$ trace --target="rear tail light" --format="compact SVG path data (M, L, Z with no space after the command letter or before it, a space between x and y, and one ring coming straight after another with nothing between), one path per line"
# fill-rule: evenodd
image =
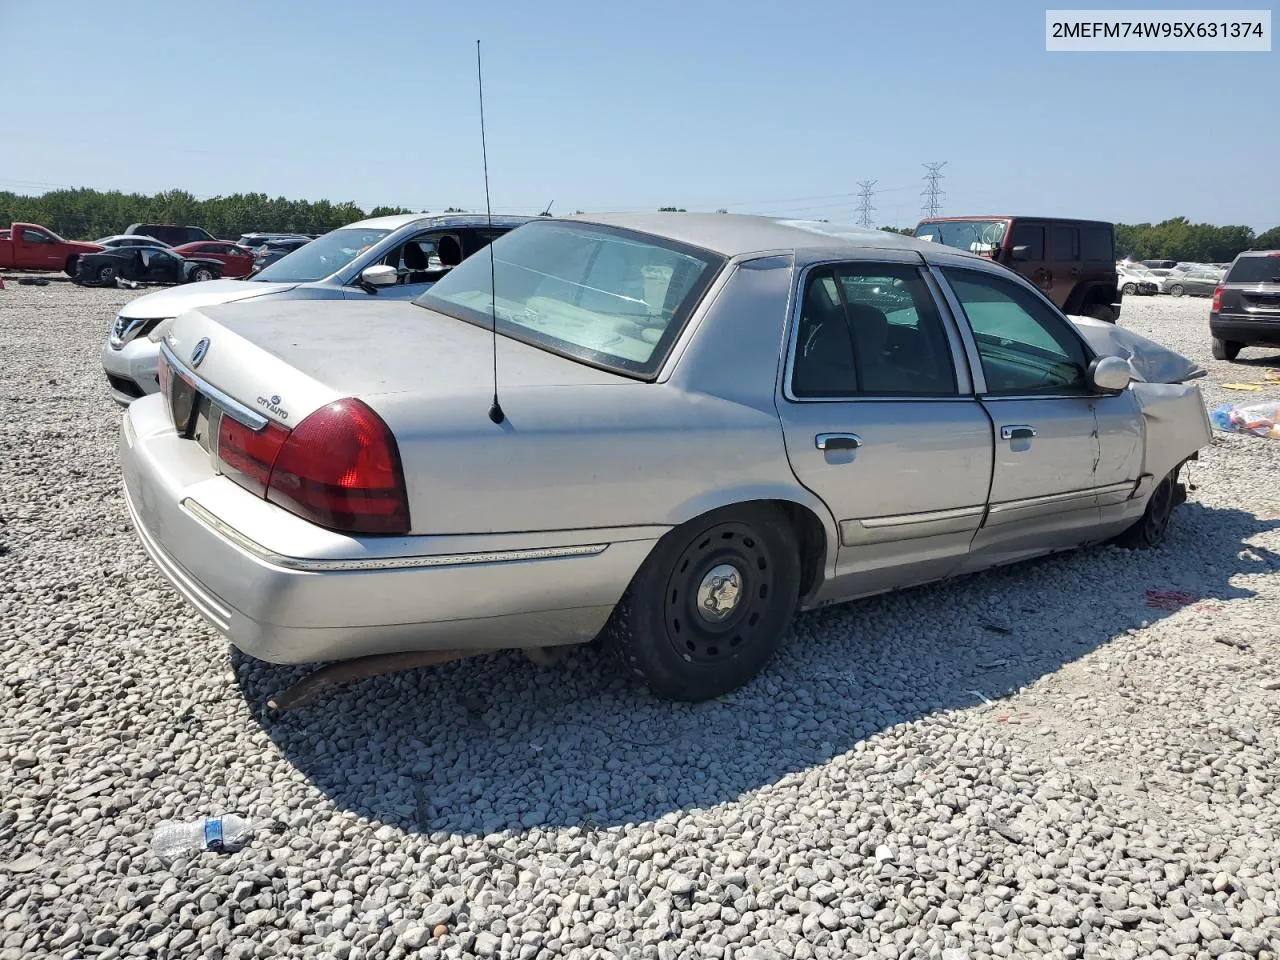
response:
M242 486L259 496L265 496L275 458L289 435L289 430L270 421L261 431L256 431L223 414L218 425L217 457L223 472Z
M406 488L397 445L388 427L374 411L357 399L341 399L314 412L290 430L273 422L256 432L224 415L218 429L217 458L228 477L252 492L313 523L336 531L364 534L407 534L410 528Z
M1215 312L1220 311L1222 303L1222 299L1224 291L1224 285L1218 285L1215 289L1213 295L1211 310Z

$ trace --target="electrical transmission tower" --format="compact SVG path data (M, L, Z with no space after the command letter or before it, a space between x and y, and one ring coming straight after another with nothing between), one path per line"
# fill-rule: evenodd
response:
M941 190L940 185L943 175L941 171L947 162L927 162L923 164L927 171L925 178L926 186L921 195L924 199L923 209L927 217L937 217L941 211L941 204L944 194Z
M860 190L858 195L859 201L858 211L859 225L865 228L871 228L873 224L873 189L879 180L858 181Z

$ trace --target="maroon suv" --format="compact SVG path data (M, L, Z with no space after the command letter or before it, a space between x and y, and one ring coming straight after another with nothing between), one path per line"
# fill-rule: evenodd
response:
M1013 216L925 218L916 228L915 236L988 257L1020 273L1037 286L1067 314L1086 315L1113 323L1118 319L1121 298L1117 285L1113 224L1099 221Z

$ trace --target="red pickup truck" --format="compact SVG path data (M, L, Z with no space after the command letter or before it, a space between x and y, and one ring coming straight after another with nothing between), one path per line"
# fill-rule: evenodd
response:
M0 269L17 269L47 271L65 271L70 277L75 275L79 256L100 251L104 248L94 243L66 241L45 227L26 223L14 223L8 230L0 229Z

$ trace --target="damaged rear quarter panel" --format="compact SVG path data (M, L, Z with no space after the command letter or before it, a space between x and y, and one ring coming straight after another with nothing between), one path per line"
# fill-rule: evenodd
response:
M1144 472L1159 480L1197 451L1211 442L1211 428L1201 391L1196 385L1183 383L1154 383L1135 381L1131 386L1143 413L1146 438Z

